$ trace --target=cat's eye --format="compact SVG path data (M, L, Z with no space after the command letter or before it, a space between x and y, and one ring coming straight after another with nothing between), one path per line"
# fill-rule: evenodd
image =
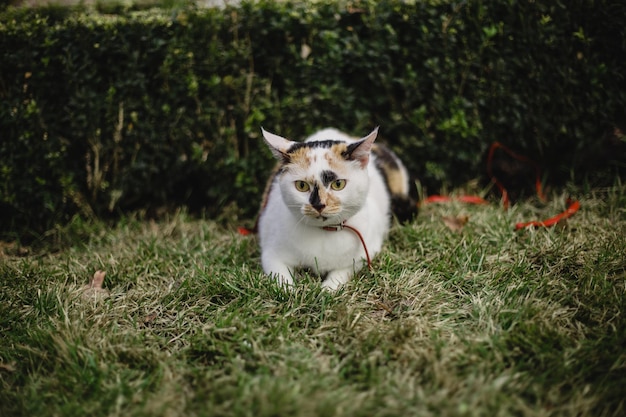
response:
M295 180L295 186L297 190L301 192L305 192L309 191L310 187L308 183L305 181L301 180L297 180L296 182Z
M343 189L346 185L346 180L344 179L337 179L331 183L331 188L334 190L338 191Z

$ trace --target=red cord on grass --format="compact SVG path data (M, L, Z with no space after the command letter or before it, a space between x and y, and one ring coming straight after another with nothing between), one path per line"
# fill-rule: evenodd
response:
M579 201L573 201L568 198L567 203L569 206L565 211L553 217L543 221L534 221L517 223L515 226L515 230L520 230L529 227L548 227L556 225L557 223L570 217L574 214L580 209L580 205Z
M491 179L502 195L502 203L505 210L508 209L510 203L507 189L495 176L492 168L493 160L496 150L500 149L513 158L519 161L534 167L535 173L535 187L537 195L543 201L547 200L543 192L541 181L541 172L540 168L535 162L528 158L513 151L499 142L494 142L489 149L487 160L487 172ZM568 199L567 203L569 206L565 211L555 216L543 221L534 221L517 223L515 226L515 231L530 227L550 227L555 225L559 222L570 217L580 209L580 202ZM435 195L423 200L421 204L437 203L455 201L459 201L472 204L488 204L485 200L477 196L469 196L451 197Z
M238 233L243 236L247 236L256 233L252 230L244 227L238 227Z
M539 166L533 161L528 158L513 151L501 143L496 141L491 146L488 153L487 164L487 172L496 186L502 194L502 200L504 208L508 210L509 204L509 199L507 190L504 186L495 176L492 169L493 158L496 150L500 149L515 159L534 167L535 171L535 186L537 194L542 201L547 200L542 190L541 177L541 172Z
M543 201L547 200L543 192L541 181L541 171L539 165L530 159L513 151L499 142L494 142L489 149L487 160L487 172L491 179L502 195L502 201L504 209L508 209L510 203L508 193L505 187L494 175L492 167L494 155L496 150L500 149L513 158L521 162L531 165L535 170L535 187L537 195ZM515 231L530 227L550 227L565 219L569 218L580 209L580 202L568 199L567 203L569 206L565 211L555 216L543 221L534 221L517 223L515 226ZM419 205L457 201L470 204L477 204L481 205L489 203L481 197L468 195L455 197L437 195L426 197ZM250 229L242 227L238 227L238 234L245 236L256 233L257 229L257 223L254 228ZM345 226L355 232L360 239L362 243L368 259L368 266L372 267L368 252L363 239L359 232L355 229L349 226ZM268 201L264 201L263 208Z

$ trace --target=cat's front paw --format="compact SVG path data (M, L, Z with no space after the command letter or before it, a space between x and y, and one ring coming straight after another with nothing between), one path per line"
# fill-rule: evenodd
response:
M286 290L292 290L294 286L294 282L292 277L290 276L286 276L279 274L274 274L273 277L278 285L280 287Z
M327 279L322 282L322 288L329 291L333 292L343 285L343 283L339 283L338 281L332 280L334 281L330 281Z
M262 259L263 267L264 272L272 279L274 279L278 286L284 289L292 289L294 282L292 270L285 264L279 260L274 256L264 254Z
M339 289L343 285L349 281L352 276L354 272L352 268L348 268L350 269L336 270L329 272L326 278L322 283L322 288L331 291L335 291Z

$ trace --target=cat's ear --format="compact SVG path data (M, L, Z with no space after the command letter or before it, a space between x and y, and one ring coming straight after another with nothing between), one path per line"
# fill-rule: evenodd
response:
M265 140L273 154L277 159L285 161L289 159L288 151L294 143L294 142L275 134L269 132L261 128L263 136Z
M344 154L347 160L355 160L359 162L362 168L368 167L370 152L372 148L374 142L377 137L378 131L378 127L376 127L370 134L354 143L348 145L347 149Z

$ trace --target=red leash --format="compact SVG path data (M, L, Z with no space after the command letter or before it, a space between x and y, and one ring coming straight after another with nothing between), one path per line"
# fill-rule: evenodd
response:
M503 205L506 210L509 206L509 199L507 190L504 186L495 176L492 169L494 155L496 150L500 149L513 158L521 162L525 163L534 167L535 171L535 187L537 194L542 201L546 200L545 196L542 190L541 177L541 171L538 165L530 159L511 150L499 142L494 142L490 147L487 160L487 172L496 186L499 190L502 196Z
M351 226L347 225L344 222L340 224L335 226L326 226L322 227L323 230L330 231L340 231L346 228L350 230L356 234L360 240L366 255L368 269L372 270L372 265L370 256L365 242L363 237L359 231L355 228Z
M533 161L528 158L513 151L499 142L494 142L489 149L487 160L487 173L502 195L502 203L506 211L510 204L508 191L501 181L497 179L493 172L493 160L496 150L500 149L516 160L532 166L535 172L535 189L538 196L542 201L546 201L541 182L541 171L538 165ZM580 208L580 202L569 199L567 201L568 207L565 211L555 216L543 221L534 221L517 223L514 230L520 230L529 227L551 227L575 214ZM477 196L467 196L451 197L434 195L424 199L420 204L438 203L456 201L472 204L488 204L488 202L482 198Z
M240 227L237 228L239 234L243 236L246 236L257 233L254 230L240 226Z
M494 142L489 149L487 160L487 172L491 179L502 195L502 203L505 210L509 207L510 204L508 191L501 181L497 179L493 172L493 160L496 150L501 150L506 153L511 157L521 162L533 166L535 173L535 189L538 196L542 201L546 201L541 182L541 171L539 165L530 159L513 151L499 142ZM568 208L563 212L555 216L543 221L520 222L515 225L515 231L530 227L551 227L575 214L580 209L580 205L579 201L567 199ZM481 197L468 195L455 197L435 195L428 197L421 201L418 205L456 201L471 204L483 205L489 203ZM359 238L364 249L367 258L368 266L371 270L371 260L364 240L360 232L356 229L350 226L343 224L335 226L322 227L322 229L329 231L339 231L346 227L354 232ZM253 229L249 229L242 227L238 227L239 234L244 236L256 233L256 224Z
M566 219L570 217L574 214L580 209L580 205L579 201L575 201L568 198L567 203L569 206L565 211L555 216L543 221L534 221L517 223L515 226L515 230L523 229L530 226L535 227L548 227L553 226Z

